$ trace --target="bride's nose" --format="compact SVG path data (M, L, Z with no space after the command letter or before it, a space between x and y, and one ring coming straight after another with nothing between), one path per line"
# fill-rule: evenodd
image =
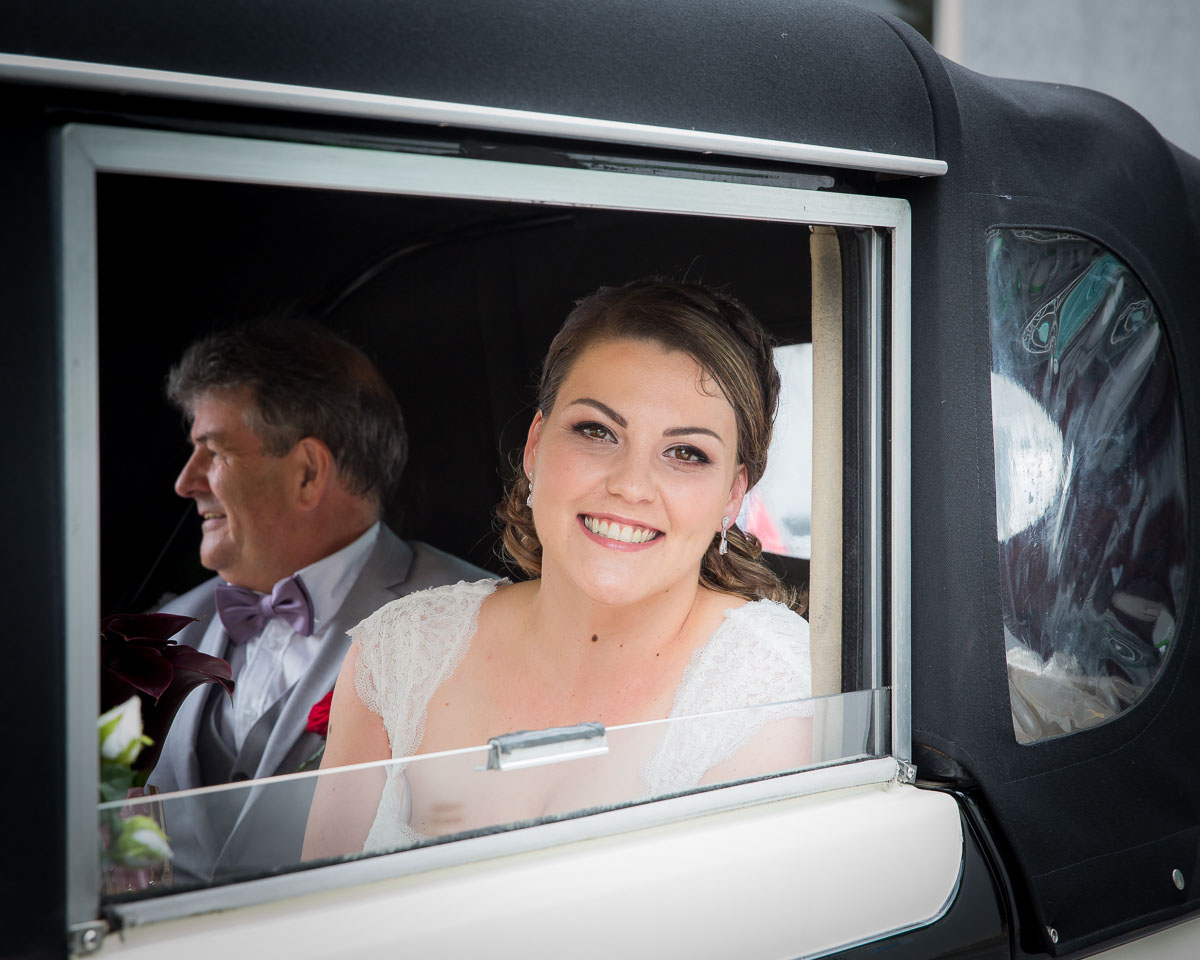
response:
M634 452L625 452L623 455L613 458L607 480L607 489L610 494L620 497L630 502L642 502L653 500L655 495L654 485L649 466L644 457Z

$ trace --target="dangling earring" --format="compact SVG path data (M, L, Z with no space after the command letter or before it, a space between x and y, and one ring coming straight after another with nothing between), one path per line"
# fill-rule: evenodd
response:
M722 518L722 527L720 536L719 551L719 555L723 556L727 554L728 550L727 533L727 529L730 523L728 516Z
M527 507L532 508L533 473L529 473L529 492L525 502Z

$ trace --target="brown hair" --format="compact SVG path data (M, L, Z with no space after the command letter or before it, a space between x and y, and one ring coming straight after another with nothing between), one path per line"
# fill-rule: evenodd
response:
M345 488L382 506L400 477L407 455L407 439L400 407L388 384L364 353L320 324L304 318L272 318L215 332L191 344L167 377L167 397L190 420L197 398L211 391L249 389L253 401L247 412L247 424L262 441L264 454L282 457L303 437L317 437L329 447Z
M565 378L584 351L596 343L620 340L648 341L691 356L716 384L733 409L737 426L738 462L746 467L749 490L761 477L765 469L780 386L768 334L744 306L732 297L698 284L643 280L620 287L604 287L577 303L549 347L538 387L538 408L548 417ZM728 554L719 554L719 535L715 535L702 560L699 583L710 589L750 599L768 598L802 610L803 602L762 560L759 540L734 524L727 530ZM540 575L542 550L527 501L530 481L519 468L496 512L502 526L502 548L509 558L532 577Z

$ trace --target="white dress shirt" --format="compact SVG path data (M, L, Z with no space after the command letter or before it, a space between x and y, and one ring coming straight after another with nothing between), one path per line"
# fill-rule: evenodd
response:
M260 634L239 645L230 645L228 658L235 683L233 698L221 697L215 718L218 733L239 751L249 731L257 721L309 668L327 635L330 619L336 614L359 575L378 538L381 522L376 522L355 541L338 551L298 571L313 603L314 626L311 636L299 635L286 620L276 617L266 622ZM220 618L214 615L207 632L224 631Z

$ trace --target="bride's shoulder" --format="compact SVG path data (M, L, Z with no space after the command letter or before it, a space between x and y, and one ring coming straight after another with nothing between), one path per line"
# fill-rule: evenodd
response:
M349 635L361 645L365 641L412 634L414 628L434 629L448 627L474 619L481 604L503 581L487 578L477 581L464 581L420 590L395 599L381 607L348 631Z
M791 637L808 636L808 624L805 619L783 603L767 599L750 600L744 597L701 587L701 601L705 606L704 618L710 623L715 623L717 632L725 633Z
M728 607L725 611L725 618L720 630L736 642L745 645L752 645L767 650L807 654L809 642L809 626L806 620L787 606L772 600L762 599Z
M494 585L491 592L485 595L482 615L484 619L498 618L502 620L520 616L524 614L533 598L537 595L540 582L536 579L514 582L507 579L490 582Z
M802 699L811 696L811 671L808 625L800 616L783 604L764 599L749 601L727 596L721 621L706 643L696 651L681 687L676 714Z

